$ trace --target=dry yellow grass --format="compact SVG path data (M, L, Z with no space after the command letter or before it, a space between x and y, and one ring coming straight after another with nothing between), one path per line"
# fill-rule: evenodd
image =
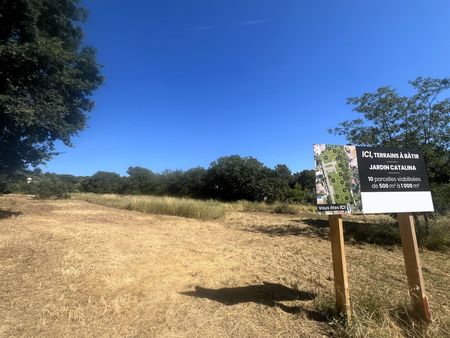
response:
M116 208L143 212L152 214L156 214L194 218L202 220L212 220L217 219L223 216L225 212L223 204L216 201L209 201L197 200L186 198L163 197L149 196L135 196L125 195L105 194L80 193L72 195L73 198L83 200L89 202Z
M341 327L326 315L332 301L333 284L329 243L304 215L281 215L258 212L244 212L230 209L222 219L214 221L202 221L171 216L153 215L105 207L76 200L52 201L38 201L25 196L2 196L0 200L0 282L0 336L74 336L255 337L316 337L346 334ZM355 336L405 336L412 333L409 323L403 323L401 303L408 300L401 250L395 247L387 250L374 246L356 244L347 246L352 301L356 305L366 307L371 304L382 309L373 315L379 317L365 320L361 311L357 322L346 331ZM444 338L449 326L450 287L449 282L450 264L447 254L424 251L422 255L426 285L436 320L425 334Z

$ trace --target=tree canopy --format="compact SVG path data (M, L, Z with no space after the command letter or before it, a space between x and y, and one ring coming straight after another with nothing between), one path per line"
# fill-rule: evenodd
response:
M268 184L264 184L265 174L265 168L263 164L256 159L251 157L243 158L237 155L222 157L211 163L207 176L208 186L210 191L210 195L216 198L227 200L237 200L241 199L254 200L260 200L264 198L264 187Z
M212 162L208 168L197 167L186 170L166 170L160 173L156 173L143 167L128 167L127 176L122 176L116 173L100 171L91 176L78 176L44 173L39 169L18 174L5 182L5 192L25 193L46 196L53 190L57 196L63 195L62 191L73 192L110 193L119 194L136 194L214 199L229 201L242 200L274 202L287 202L310 203L315 202L315 170L309 170L293 173L285 164L278 164L273 169L265 166L255 158L234 155L222 157Z
M358 97L352 97L348 99L348 103L354 106L353 110L363 116L360 118L343 122L336 128L329 131L333 133L345 136L350 143L358 145L419 148L423 151L427 165L428 175L431 182L442 183L448 183L450 179L449 145L450 139L450 98L445 95L450 87L450 78L436 79L420 77L409 82L415 93L410 96L401 96L396 89L389 87L381 87L373 93L365 93Z
M100 73L100 66L96 63L95 50L82 44L83 34L80 24L86 19L87 13L76 0L2 0L0 4L0 164L0 175L30 166L35 166L51 158L55 153L54 141L59 140L66 145L71 146L71 138L86 126L87 113L93 108L94 103L91 98L93 91L101 85L103 79Z
M328 130L332 133L345 136L349 143L359 145L416 148L420 149L424 154L429 179L431 184L435 209L444 213L449 210L448 202L450 198L450 100L448 93L450 86L450 78L438 79L420 77L409 82L414 92L409 96L400 95L397 90L390 87L382 87L371 93L365 93L358 97L352 97L348 99L348 104L354 105L353 110L363 117L343 122L336 128Z

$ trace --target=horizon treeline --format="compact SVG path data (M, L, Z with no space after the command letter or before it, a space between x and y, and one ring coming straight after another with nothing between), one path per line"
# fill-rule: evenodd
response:
M266 166L255 158L233 155L221 157L211 163L208 168L197 167L186 170L166 170L160 173L156 173L147 168L137 166L128 168L127 176L122 176L115 172L99 171L91 176L78 176L66 174L44 173L39 169L18 174L3 187L3 191L7 193L21 193L32 194L44 197L56 196L63 197L72 192L84 192L104 194L148 195L182 197L201 199L215 199L223 201L235 201L240 200L274 202L315 203L315 171L311 169L294 173L284 164L278 164L273 169Z

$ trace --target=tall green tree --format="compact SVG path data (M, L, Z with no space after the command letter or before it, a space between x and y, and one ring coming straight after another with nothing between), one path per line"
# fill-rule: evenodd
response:
M249 200L262 200L265 194L267 171L263 164L256 159L251 157L241 157L238 155L220 157L211 164L207 171L207 175L206 180L209 191L208 193L211 197L224 200L238 200L242 199ZM270 190L269 186L266 190Z
M306 169L294 174L294 182L295 184L299 184L301 188L309 192L311 192L315 193L316 185L315 186L316 179L315 170L310 169Z
M206 197L206 184L205 179L206 181L207 170L201 167L197 167L187 170L184 174L184 184L188 193L188 197L199 198Z
M449 196L448 196L450 176L450 99L448 95L450 87L450 78L437 79L420 77L409 82L413 90L413 94L409 96L401 96L396 89L389 87L381 87L373 93L366 93L358 97L350 97L347 103L353 105L353 110L362 116L357 119L342 122L337 128L329 130L331 133L345 136L349 143L360 145L402 147L419 148L424 153L428 176L434 190L436 199L440 196L443 201L435 201L435 204L448 205Z
M54 141L59 140L71 147L71 138L86 126L87 113L93 108L94 103L91 98L91 94L103 81L96 59L94 48L82 45L83 33L80 25L86 18L86 13L77 0L0 0L0 175L8 174L16 170L40 164L51 158L55 153Z
M389 87L382 87L373 93L366 93L358 97L352 97L348 99L348 103L354 106L353 110L363 116L360 118L343 122L336 128L329 131L332 133L345 136L348 141L353 144L375 146L410 147L418 148L424 151L430 182L448 183L450 178L449 146L450 142L450 99L447 94L450 87L450 78L436 79L420 77L409 82L415 93L410 96L401 96L396 89Z
M292 199L297 202L304 203L315 203L316 199L316 186L315 182L316 182L315 170L310 170L306 169L294 174L294 181L292 185Z
M99 171L93 175L89 177L81 183L81 187L84 192L89 192L103 194L110 194L119 193L123 190L122 188L124 181L122 177L118 174L113 172Z
M156 190L157 182L157 178L155 174L150 170L145 168L139 167L129 167L127 171L128 176L124 193L135 194L155 194Z

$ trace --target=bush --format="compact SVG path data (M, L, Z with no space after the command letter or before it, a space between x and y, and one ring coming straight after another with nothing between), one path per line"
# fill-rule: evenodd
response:
M6 192L7 192L7 188L8 186L7 181L7 177L4 175L0 175L0 195Z
M303 204L311 204L316 202L316 197L315 190L313 191L303 188L298 184L295 184L293 188L290 191L288 197L289 201L291 202Z
M450 225L447 218L439 218L430 222L428 229L428 233L423 239L423 246L431 250L446 250L450 249Z
M31 192L35 195L35 198L42 199L65 199L70 197L69 193L69 189L66 183L56 177L49 177L43 176L35 183L30 183Z
M277 205L274 209L274 213L281 214L297 214L297 210L292 206L286 203L282 203L284 204Z
M99 171L82 182L81 187L82 191L87 192L103 194L107 194L120 193L120 191L123 187L124 180L119 174L112 172Z
M433 201L436 212L440 214L445 215L449 213L450 203L450 183L445 184L433 185L431 189L432 191Z

